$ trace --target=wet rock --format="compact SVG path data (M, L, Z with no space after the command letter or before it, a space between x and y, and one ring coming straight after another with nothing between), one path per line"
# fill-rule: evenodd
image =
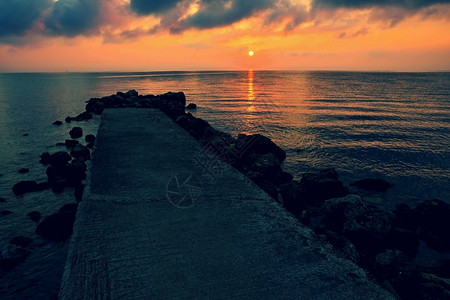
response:
M188 110L193 110L197 109L197 105L195 103L191 103L187 105L186 108Z
M76 139L82 137L83 133L83 132L82 128L78 127L73 127L70 131L69 133L72 139Z
M23 247L11 244L8 244L3 247L1 251L0 262L0 266L5 270L10 270L20 263L23 262L30 253L30 250L23 248Z
M434 274L422 273L420 275L420 289L421 287L420 293L421 299L445 300L450 299L450 278L443 278Z
M74 148L75 146L79 144L80 143L76 140L65 140L65 146L70 149Z
M63 207L59 212L46 217L37 227L35 233L51 241L61 241L65 240L71 236L73 231L73 224L75 220L76 208L72 207L71 209L65 208Z
M194 138L199 139L205 138L211 136L215 134L215 131L208 122L200 118L196 118L189 113L184 115L177 117L175 121L178 124L192 135Z
M271 178L273 175L282 171L280 166L281 164L277 157L274 153L267 153L263 154L251 154L248 159L253 162L250 167L251 171L260 173L267 178Z
M394 249L395 250L387 250L377 255L375 259L375 263L373 267L373 272L376 278L380 281L387 281L391 284L402 299L420 299L419 283L418 276L417 267L405 254L398 250Z
M394 216L392 220L393 227L394 226L400 228L407 229L412 231L416 231L418 227L419 223L419 215L417 211L410 208L408 205L404 204L399 204L394 211Z
M72 117L68 116L65 118L65 122L68 123L72 123L70 122L74 119Z
M63 124L63 122L58 120L56 121L51 124L56 125L58 126Z
M40 220L41 216L41 214L37 211L33 211L27 214L27 215L32 221L37 222Z
M89 134L85 136L85 141L88 143L94 143L96 138L95 135L91 134Z
M446 259L433 263L432 265L422 266L419 267L420 271L425 273L434 274L440 277L449 278L450 278L450 259Z
M337 180L337 172L333 169L327 169L317 173L304 173L301 179L300 183L303 189L304 196L307 200L308 204L312 206L321 206L325 200L334 198L338 198L343 197L349 194L348 190L341 181Z
M278 146L272 141L268 138L259 134L249 135L239 134L236 140L234 148L233 154L246 160L251 154L255 153L260 154L273 153L278 159L281 163L286 157L286 152Z
M438 250L450 251L450 205L440 200L435 199L427 201L421 203L414 209L418 216L419 224L419 229L418 229L420 237L431 247Z
M77 202L83 201L82 200L82 196L84 192L85 185L83 184L79 184L75 187L74 191L74 195Z
M258 180L254 182L263 190L273 198L276 200L278 199L278 191L275 185L269 181L265 180Z
M345 237L334 232L329 230L325 230L324 234L329 242L331 243L339 255L340 256L352 261L358 264L359 263L361 258L355 246L346 238Z
M157 102L157 106L170 117L175 118L178 116L184 115L186 103L186 99L183 92L174 93L169 91L168 93L161 95L157 96L156 100Z
M138 93L137 91L133 89L134 90L130 90L128 91L124 94L127 98L138 97Z
M80 114L75 117L75 121L80 121L93 119L93 115L90 113L86 111Z
M392 186L390 183L383 179L377 178L370 178L366 179L358 180L350 185L355 186L361 189L377 192L383 192L385 191Z
M97 98L91 98L88 102L85 109L86 109L87 112L91 112L97 115L101 115L103 111L105 108L105 106L102 100Z
M55 153L50 156L50 164L55 167L62 166L68 163L71 159L71 158L70 154L64 151L60 151Z
M94 148L95 144L94 142L90 142L92 143L88 143L86 146L87 148L92 149Z
M71 150L70 155L75 158L79 158L83 160L89 160L90 158L90 150L86 147L80 144L78 144Z
M23 136L30 136L28 135L30 134L27 133L23 134Z
M26 193L34 192L39 191L38 184L34 181L20 181L20 182L14 185L12 189L15 195L22 195Z
M10 244L18 246L25 247L29 246L33 241L33 239L28 237L23 236L19 236L14 238L8 243Z
M7 210L2 210L1 212L0 210L0 215L5 216L13 213L11 212L13 211Z
M282 185L280 192L282 197L282 201L283 205L288 211L297 216L305 209L307 208L307 203L304 194L302 186L298 182L292 181L292 182Z
M22 168L17 171L21 174L24 174L29 172L29 169L27 168Z
M277 172L272 175L271 180L274 184L279 185L285 184L290 182L294 179L293 178L292 174L285 172L281 170Z
M50 188L50 184L47 182L40 182L42 183L38 183L37 190L38 191L42 191L46 190Z
M47 152L40 154L40 162L45 165L45 164L49 164L51 160L51 155Z
M392 249L397 249L401 251L411 258L414 258L417 253L419 244L419 239L417 233L406 230L402 230L397 228L392 228L390 232L387 234L385 239L386 247Z

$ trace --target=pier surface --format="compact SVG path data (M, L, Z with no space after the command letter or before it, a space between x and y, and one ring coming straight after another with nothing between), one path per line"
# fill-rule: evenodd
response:
M329 247L316 239L313 233L299 222L241 173L228 165L207 155L203 146L163 113L154 109L106 109L103 114L98 133L89 176L89 183L83 199L79 206L60 292L60 299L371 299L394 299L390 294L370 281L363 270L351 262L334 256Z

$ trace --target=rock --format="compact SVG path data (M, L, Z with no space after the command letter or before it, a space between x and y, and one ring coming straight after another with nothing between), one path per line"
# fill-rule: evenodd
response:
M65 118L65 122L68 123L72 123L70 122L74 119L72 117L68 116Z
M23 134L23 136L30 136L28 135L30 134L27 133Z
M51 124L56 125L58 126L63 124L63 122L58 120L56 121Z
M28 237L23 236L19 236L14 238L8 243L10 244L22 247L26 247L30 245L33 241L33 239Z
M186 99L184 93L180 92L176 93L169 92L162 95L157 96L156 100L157 102L157 106L170 117L174 119L178 116L184 115L186 103Z
M61 241L65 240L70 237L73 231L73 224L75 220L76 210L63 209L64 210L46 217L37 227L35 233L51 241Z
M37 190L38 191L43 191L49 189L51 187L49 183L47 182L40 182L42 183L38 183Z
M77 202L83 201L82 200L82 196L84 191L85 185L80 183L76 187L75 185L74 194L75 198Z
M383 192L385 191L392 186L391 184L383 179L375 178L370 178L366 179L358 180L350 185L355 186L361 189L377 192Z
M21 174L24 174L29 172L29 169L27 168L22 168L17 171Z
M93 119L93 115L90 113L86 111L80 114L75 117L75 121L80 121Z
M282 171L281 172L279 171L272 175L271 180L275 185L280 185L288 183L292 181L293 180L293 176L289 173Z
M263 190L273 198L276 200L278 200L278 191L275 185L269 181L265 180L259 180L254 182Z
M303 189L304 196L307 200L308 204L312 206L321 206L325 200L334 198L338 198L343 197L349 194L348 189L344 186L342 182L336 179L337 175L336 171L331 169L327 169L317 173L304 173L301 179L300 183Z
M1 197L0 198L0 203L7 203L7 200L5 198Z
M433 274L421 273L420 275L421 299L445 300L450 299L450 278L444 278L437 276Z
M80 158L83 160L89 160L90 158L90 150L86 147L80 144L78 144L71 150L70 155L75 158Z
M421 299L417 297L420 294L417 268L416 266L405 254L398 250L386 250L376 256L374 266L372 267L375 277L380 281L388 281L394 288L396 292L400 295L401 299Z
M57 192L61 192L65 187L74 187L79 184L82 180L86 179L86 173L87 167L83 160L75 159L71 164L67 164L63 166L55 167L51 167L47 168L47 174L49 183L52 187L53 191Z
M434 263L434 264L426 266L423 266L419 267L421 272L432 274L434 274L440 277L449 278L450 278L450 259L446 259Z
M20 181L20 182L15 184L12 189L15 195L22 195L26 193L39 191L38 184L34 181Z
M260 173L267 178L271 178L273 175L282 171L280 166L281 164L277 157L274 153L267 153L263 154L250 154L250 161L254 161L253 162L250 167L251 171Z
M50 164L55 167L56 167L62 166L68 163L71 159L71 158L70 154L64 151L60 151L55 153L50 156Z
M76 140L65 140L65 146L70 149L74 148L75 146L79 144L80 143Z
M41 214L37 211L33 211L27 214L27 216L29 216L32 221L37 222L40 220L41 216Z
M88 143L94 143L96 138L95 135L91 134L89 134L85 136L85 141Z
M195 139L201 139L215 134L215 132L208 122L200 118L196 118L189 113L176 118L175 122L191 134Z
M72 139L76 139L82 137L83 133L83 132L82 128L78 127L73 127L70 131L69 133Z
M398 229L393 227L390 232L385 236L386 243L386 247L392 249L397 249L401 251L411 258L414 258L417 253L419 244L419 240L418 235L414 232Z
M450 251L450 205L440 200L435 199L419 203L414 210L418 217L419 235L429 246L437 250L446 251Z
M69 212L74 213L76 213L78 207L78 203L68 203L61 207L58 212L61 213Z
M51 155L47 152L43 153L42 153L40 157L40 162L45 165L45 164L49 164L51 160Z
M127 98L138 97L138 92L135 90L130 90L126 92L125 95Z
M234 155L244 158L254 153L262 154L271 153L275 154L279 161L282 162L286 157L285 151L278 146L272 141L268 138L259 134L250 135L240 134L236 140L234 148Z
M0 215L4 216L8 215L12 213L12 211L8 210L2 210L1 212L0 210Z
M88 143L86 146L87 148L92 149L94 148L95 144L96 143L90 142L92 143Z
M11 244L8 244L2 248L1 252L0 261L0 265L3 269L8 270L10 270L20 263L25 260L28 255L30 254L30 250L23 248L23 247Z
M188 110L193 110L197 109L197 105L195 103L191 103L187 105L186 108Z
M280 192L281 193L283 206L290 212L296 216L298 216L307 206L306 200L304 196L302 187L299 182L292 181L292 182L282 185Z
M91 112L97 115L101 115L105 107L105 106L102 100L97 98L91 98L88 102L85 109L86 109L87 112Z
M358 264L360 261L360 256L355 246L346 238L334 232L326 229L324 233L327 239L333 246L340 256L352 261Z
M399 204L394 211L394 216L392 222L393 226L400 228L407 229L412 231L416 231L419 225L419 215L417 211L410 208L408 205L404 204Z

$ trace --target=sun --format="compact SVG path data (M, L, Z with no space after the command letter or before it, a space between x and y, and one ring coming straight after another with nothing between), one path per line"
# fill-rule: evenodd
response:
M254 54L254 52L250 50L248 53L249 56L253 56Z

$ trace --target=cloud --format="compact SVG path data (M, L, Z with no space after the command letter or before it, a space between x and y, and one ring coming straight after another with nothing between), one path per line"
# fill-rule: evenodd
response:
M183 1L177 0L130 0L130 9L140 15L159 14L167 11L176 7L178 3Z
M434 5L439 4L446 4L450 3L450 0L314 0L313 6L317 7L340 8L358 8L381 7L401 7L407 9L411 9L415 10Z
M55 2L50 15L45 20L45 25L48 32L54 35L66 36L71 37L83 34L87 34L95 30L101 22L101 14L102 0L60 0Z
M0 0L0 37L24 35L27 31L31 29L45 10L51 6L52 2L51 0Z

